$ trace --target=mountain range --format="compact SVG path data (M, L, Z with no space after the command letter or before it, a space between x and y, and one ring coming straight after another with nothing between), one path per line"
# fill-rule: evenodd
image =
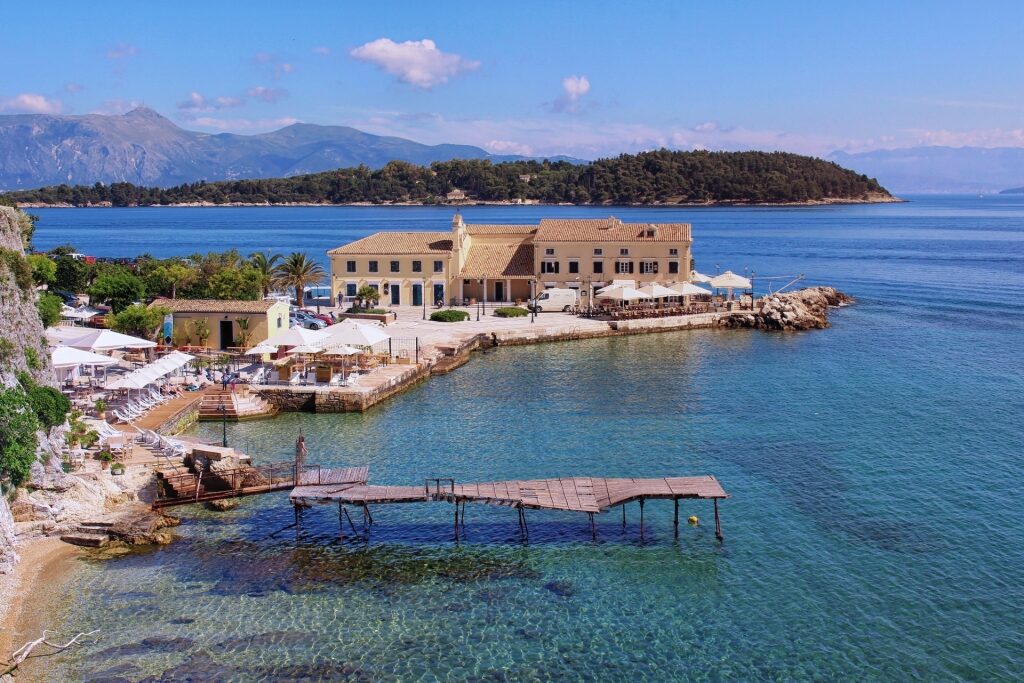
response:
M921 193L992 193L1024 183L1024 148L1005 147L997 148L929 146L879 150L860 153L833 152L827 158L845 167L875 178L888 189L896 194Z
M528 157L491 154L479 147L453 144L426 145L402 138L374 135L349 127L297 123L271 132L257 135L211 134L183 129L150 108L140 107L121 115L52 115L28 114L0 116L0 190L14 190L61 184L82 184L128 182L139 185L165 187L189 182L290 176L361 165L378 168L395 159L421 165L454 159L490 159L496 162L522 160ZM551 159L577 161L566 156Z

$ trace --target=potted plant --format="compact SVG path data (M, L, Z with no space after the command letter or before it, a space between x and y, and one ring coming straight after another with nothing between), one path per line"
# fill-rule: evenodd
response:
M101 464L101 469L105 470L109 468L111 463L113 460L113 454L108 450L103 450L97 454L97 458Z
M125 466L123 463L115 462L110 465L110 470L112 475L116 476L123 475L125 471Z
M94 408L97 415L99 419L104 420L106 419L105 412L108 406L107 402L101 398L96 400L94 404Z

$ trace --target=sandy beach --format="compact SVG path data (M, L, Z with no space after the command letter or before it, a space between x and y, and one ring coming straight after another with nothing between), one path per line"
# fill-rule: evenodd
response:
M21 560L13 574L0 577L0 659L6 659L9 654L27 641L38 638L44 628L52 627L53 623L45 623L57 611L57 604L63 596L65 585L71 576L74 563L83 550L54 538L44 538L33 540L18 548Z

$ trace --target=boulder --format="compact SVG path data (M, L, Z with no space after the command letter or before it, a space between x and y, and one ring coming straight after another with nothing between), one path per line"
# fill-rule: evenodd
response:
M829 307L845 305L854 302L851 297L831 287L815 287L786 293L773 295L762 300L760 309L750 314L730 316L723 319L722 325L731 328L749 328L775 331L821 329L829 326L828 311Z
M110 536L114 539L130 545L167 544L173 540L173 535L165 529L179 525L181 520L151 509L147 506L137 505L122 512L115 520L109 531Z

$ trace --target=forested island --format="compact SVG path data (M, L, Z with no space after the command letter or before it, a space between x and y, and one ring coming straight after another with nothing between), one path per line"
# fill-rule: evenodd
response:
M486 202L623 205L642 204L652 205L738 203L764 204L896 201L876 180L821 159L784 152L724 152L659 150L576 164L563 161L519 161L494 164L487 160L453 160L422 166L396 161L376 170L363 166L284 178L189 183L167 188L141 187L129 183L83 186L60 185L7 193L1 199L24 206L153 206L211 204L377 204L400 203L433 204Z

